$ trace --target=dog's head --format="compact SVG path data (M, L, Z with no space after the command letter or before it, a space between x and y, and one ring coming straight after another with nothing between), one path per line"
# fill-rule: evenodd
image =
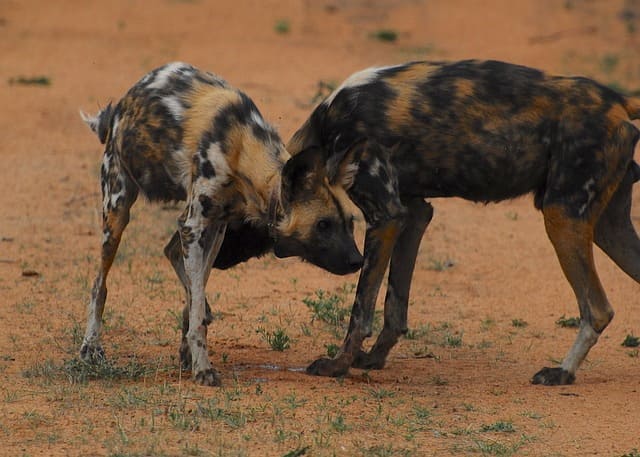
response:
M354 240L352 205L346 192L352 183L357 168L351 151L347 151L327 161L325 150L315 147L310 147L291 157L283 168L281 194L281 201L284 213L276 228L275 255L279 257L298 256L334 274L345 274L355 272L362 266L363 258Z

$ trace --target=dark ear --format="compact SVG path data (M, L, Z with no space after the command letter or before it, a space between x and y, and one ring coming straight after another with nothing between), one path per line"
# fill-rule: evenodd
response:
M344 149L334 152L327 162L327 172L331 185L339 185L348 190L353 184L358 170L358 166L362 152L366 148L367 138L360 138L352 143Z
M322 179L324 174L325 153L323 149L318 147L310 147L291 157L285 164L282 171L282 191L281 195L283 205L307 193L313 192L314 189Z

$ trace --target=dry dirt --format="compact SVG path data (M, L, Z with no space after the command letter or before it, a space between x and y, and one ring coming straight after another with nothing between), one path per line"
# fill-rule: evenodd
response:
M336 277L296 260L260 259L226 272L213 272L207 291L219 314L209 333L212 360L223 373L224 388L196 387L177 367L178 328L176 314L182 306L182 292L161 249L173 230L178 209L138 203L110 278L104 344L112 364L93 376L75 362L100 243L99 143L78 117L78 107L92 112L121 96L142 74L168 61L183 60L219 74L249 94L286 140L310 112L321 81L332 85L363 67L421 59L497 58L534 66L556 73L584 74L629 90L640 88L640 4L634 0L239 0L74 1L0 0L0 454L10 456L112 455L329 456L515 455L640 456L640 360L637 350L620 345L628 334L640 333L639 286L596 251L600 276L617 314L570 387L531 386L529 379L538 369L562 359L576 332L556 325L561 316L576 316L577 307L529 197L486 207L459 200L435 200L436 215L422 243L412 290L409 337L399 342L383 371L353 371L344 380L309 377L301 369L341 340L343 329L320 322L303 302L321 289L344 299L343 307L349 306L357 276ZM264 336L280 330L292 340L284 352L273 351ZM397 40L389 44L372 36L381 29L397 31ZM25 84L20 78L46 77L50 84ZM633 209L634 221L640 218L640 204Z

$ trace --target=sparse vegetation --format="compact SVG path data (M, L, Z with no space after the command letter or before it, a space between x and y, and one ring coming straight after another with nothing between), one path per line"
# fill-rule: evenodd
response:
M278 328L273 331L268 331L261 327L260 327L255 331L260 334L273 350L282 352L283 351L290 348L291 339L283 328Z
M557 325L564 328L578 328L580 324L580 318L578 317L567 317L563 314L556 322Z
M481 432L499 432L504 433L502 432L512 433L516 431L511 421L497 421L496 423L481 426L480 429Z
M333 326L341 326L350 312L349 308L342 306L344 302L344 294L329 293L323 290L319 290L315 292L315 298L306 298L301 301L310 308L313 314L312 320L319 320Z
M632 334L627 334L622 344L623 347L636 347L640 346L640 338L635 336Z
M275 32L282 35L287 34L290 32L291 28L290 21L287 19L280 19L275 22L274 28Z
M379 29L372 33L371 36L379 41L392 43L397 41L398 37L397 31L390 29Z
M9 84L16 85L39 86L51 86L51 78L47 76L31 76L33 77L17 76L19 77L9 78Z
M455 266L455 262L451 259L447 258L443 259L433 258L434 257L428 259L427 269L440 272L445 271Z

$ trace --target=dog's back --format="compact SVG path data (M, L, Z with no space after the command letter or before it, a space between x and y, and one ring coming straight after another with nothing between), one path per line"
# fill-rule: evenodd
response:
M626 100L616 92L587 78L550 76L539 70L503 62L466 60L458 62L414 62L396 66L366 69L351 76L333 93L318 106L307 122L294 136L288 147L291 154L313 144L336 150L361 138L368 138L382 145L395 148L392 159L398 172L401 193L413 194L417 192L426 197L457 196L476 201L498 201L533 192L539 207L551 165L562 149L565 161L579 163L585 148L592 144L603 144L628 116L624 109Z
M238 173L251 173L251 169L265 160L283 163L288 156L279 137L273 128L266 123L250 98L215 75L201 71L188 64L175 62L156 69L137 82L115 106L109 105L95 117L82 116L106 146L105 154L119 161L149 200L185 200L193 173L215 178L219 185L226 184ZM222 150L220 154L214 154L215 160L193 160L198 153L204 159L213 143Z

